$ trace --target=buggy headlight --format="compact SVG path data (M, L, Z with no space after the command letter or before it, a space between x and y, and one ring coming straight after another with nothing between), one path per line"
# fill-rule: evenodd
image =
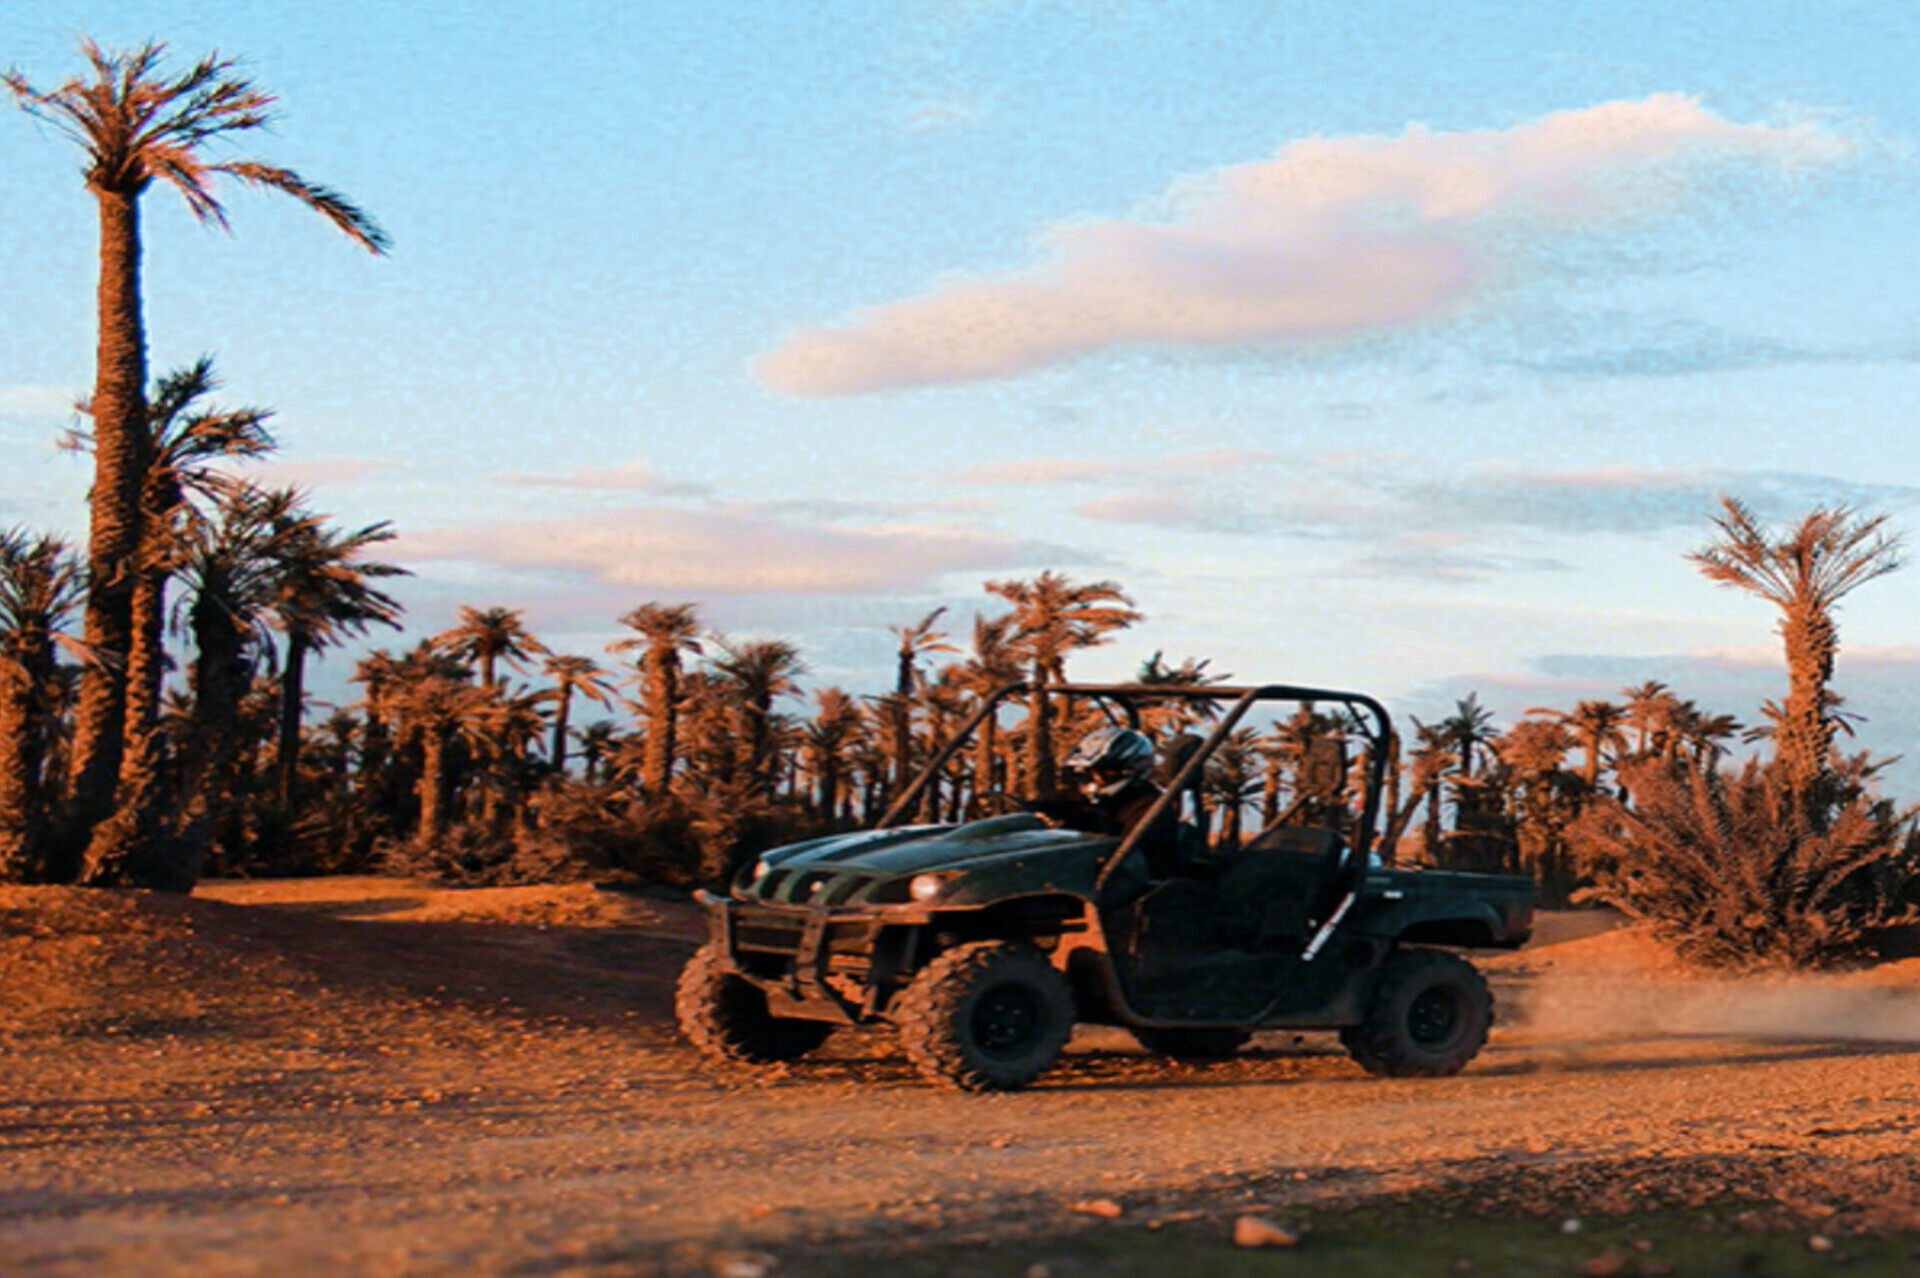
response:
M913 901L923 903L929 902L940 896L953 876L949 874L933 873L922 873L913 877L909 884L909 894Z
M766 877L773 867L769 861L763 857L756 860L752 867L751 877L754 882Z

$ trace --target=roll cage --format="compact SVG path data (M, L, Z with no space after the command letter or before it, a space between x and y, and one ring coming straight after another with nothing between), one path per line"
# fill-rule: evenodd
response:
M1243 686L1129 683L1125 684L1050 684L1043 687L1047 696L1098 702L1112 719L1116 708L1129 727L1139 727L1142 706L1171 702L1228 704L1196 749L1190 750L1154 805L1103 860L1096 882L1096 892L1103 890L1116 869L1201 776L1207 762L1255 707L1268 702L1331 704L1346 708L1347 734L1357 737L1367 756L1361 805L1350 833L1350 847L1337 888L1349 901L1365 874L1376 831L1393 733L1390 715L1378 701L1366 694L1322 688L1281 684ZM988 720L1016 698L1029 697L1038 689L1024 680L999 687L934 754L876 824L883 829L901 824L917 807L930 784Z

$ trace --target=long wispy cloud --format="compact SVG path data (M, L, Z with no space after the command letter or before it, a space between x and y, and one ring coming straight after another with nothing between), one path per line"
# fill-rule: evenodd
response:
M810 526L727 512L644 508L601 512L591 517L507 522L445 528L402 535L393 550L400 561L454 560L581 573L604 585L687 595L742 593L859 594L930 589L946 573L1017 568L1039 563L1072 564L1085 559L1076 552L970 528L908 524L837 527Z
M494 476L494 482L513 486L569 488L649 493L662 496L702 494L709 490L701 485L666 479L641 458L607 467L583 467L564 474L517 472Z
M1042 236L1043 261L1028 270L948 282L923 295L863 311L842 325L804 329L758 359L754 369L766 386L791 395L834 396L914 385L1007 377L1104 347L1138 343L1185 345L1290 342L1406 326L1446 314L1496 280L1534 245L1573 235L1627 232L1697 201L1732 201L1754 173L1789 173L1839 162L1853 150L1846 139L1815 124L1776 125L1728 122L1690 96L1661 94L1548 115L1508 129L1444 133L1413 125L1398 136L1315 137L1286 145L1271 158L1178 183L1161 202L1173 215L1152 220L1093 219L1057 225Z

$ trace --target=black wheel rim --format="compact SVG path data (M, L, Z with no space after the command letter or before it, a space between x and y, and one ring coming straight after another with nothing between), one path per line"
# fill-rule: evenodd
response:
M1022 1055L1040 1036L1044 1014L1038 997L1034 991L1022 985L1010 984L996 987L985 992L976 1003L972 1018L975 1041L984 1053L997 1059L1006 1059Z
M1422 991L1413 1001L1408 1012L1408 1032L1413 1041L1421 1047L1430 1048L1444 1046L1454 1037L1460 1022L1460 1005L1454 991L1444 986L1437 986Z

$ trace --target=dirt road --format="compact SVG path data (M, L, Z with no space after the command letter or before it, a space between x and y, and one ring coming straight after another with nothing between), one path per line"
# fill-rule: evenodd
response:
M1094 1227L1448 1188L1518 1211L1633 1211L1660 1202L1751 1200L1765 1213L1846 1227L1920 1227L1920 1041L1677 1037L1656 1022L1625 1039L1580 1033L1580 1009L1615 1008L1595 991L1624 988L1620 946L1596 939L1515 956L1495 978L1508 1006L1533 1004L1532 1023L1510 1018L1466 1075L1406 1083L1367 1078L1325 1037L1264 1036L1240 1059L1202 1067L1154 1061L1111 1030L1083 1033L1063 1066L1028 1093L976 1098L924 1086L879 1036L843 1035L818 1059L767 1074L715 1073L671 1037L666 991L695 922L665 902L606 902L583 889L450 907L411 885L365 884L258 902L116 898L44 890L0 889L0 975L10 1000L0 1030L0 1271L57 1274L553 1273L611 1275L724 1270L727 1249L750 1248L782 1258L781 1272L828 1272L842 1250ZM1864 988L1900 1036L1920 995L1904 971ZM1539 1001L1556 988L1587 997L1557 1023ZM1118 1220L1072 1210L1098 1199L1120 1208Z

